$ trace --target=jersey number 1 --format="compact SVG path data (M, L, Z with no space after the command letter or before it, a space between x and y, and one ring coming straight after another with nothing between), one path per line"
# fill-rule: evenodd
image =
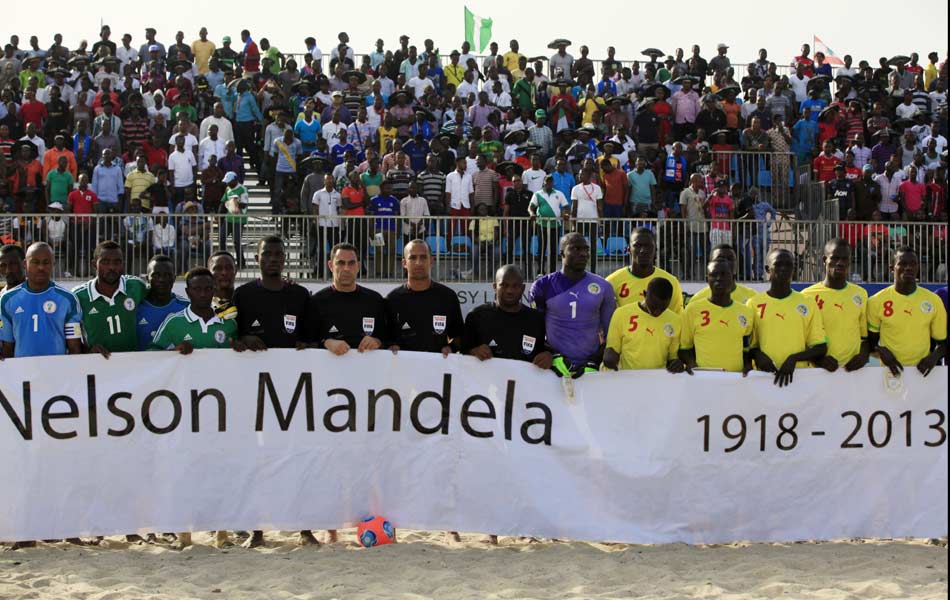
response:
M34 333L38 333L38 314L34 314L32 315L33 325L33 331Z
M577 318L577 301L572 301L571 303L570 301L571 312L571 316L572 320Z

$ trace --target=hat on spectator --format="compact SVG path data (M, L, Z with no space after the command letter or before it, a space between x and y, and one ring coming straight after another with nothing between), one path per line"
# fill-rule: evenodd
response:
M723 43L719 43L717 46L717 50L724 49L728 49L729 47L727 44Z
M194 202L193 201L189 201L184 204L183 208L184 212L190 209L197 209L198 205Z
M838 170L845 171L846 169L845 164L840 162L835 165L833 170L836 171L840 171Z
M874 170L873 166L869 164L865 164L862 169L862 172L866 173L869 172L873 172Z
M230 183L238 179L237 174L232 171L229 171L224 175L223 180L224 183Z
M232 41L230 36L224 36L222 39L222 43L229 43Z
M535 111L535 118L545 118L547 115L546 111L543 109L539 109Z
M160 52L160 48L157 44L153 44L148 47L148 51L151 52Z
M59 202L56 202L49 204L47 208L51 210L63 211L64 209L63 204Z

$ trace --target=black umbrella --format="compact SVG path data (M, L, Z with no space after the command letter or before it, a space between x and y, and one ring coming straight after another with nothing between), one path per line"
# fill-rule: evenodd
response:
M918 125L913 119L907 118L901 118L896 120L891 124L894 129L899 131L911 127Z
M528 134L526 130L513 130L515 131L510 131L504 135L503 142L507 144L518 144L524 142L527 138Z
M569 40L564 38L558 38L549 43L547 47L552 50L556 50L560 48L560 46L571 46L572 42Z
M534 56L536 57L532 57L527 60L528 63L532 63L540 61L548 61L549 59L548 57L544 56Z
M905 65L911 61L910 56L900 55L896 55L888 60L887 64L893 66Z
M496 167L496 172L503 174L507 173L510 169L514 174L521 175L524 171L524 167L519 164L512 161L505 161L497 164Z
M614 105L623 106L628 105L632 102L628 98L621 96L610 97L606 102L606 104L610 105Z
M343 73L342 76L342 80L348 82L354 77L358 78L358 83L361 84L365 83L367 79L366 75L360 71L356 70L351 70Z
M658 58L666 55L666 53L656 48L647 48L640 53L649 57L654 61Z
M832 80L831 76L826 75L816 75L809 80L806 87L809 88L814 87L820 84L828 85Z
M687 82L689 82L695 85L699 83L698 78L687 75L677 77L671 82L677 85L682 85Z

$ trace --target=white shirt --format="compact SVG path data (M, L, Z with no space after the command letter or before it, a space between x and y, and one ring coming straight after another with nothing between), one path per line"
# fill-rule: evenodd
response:
M471 177L468 172L461 174L456 169L446 177L446 186L445 190L450 196L450 208L457 210L463 208L471 208L471 194L474 194L474 188Z
M457 95L465 104L469 103L470 96L474 94L477 98L478 93L478 89L476 85L463 80L459 85L457 89Z
M468 60L475 60L477 66L477 59L474 55L470 54L462 54L459 58L459 63L464 69L468 70L469 66L468 65Z
M119 44L116 50L116 56L121 62L120 72L124 72L124 67L131 62L137 61L139 56L137 49L132 47L126 49L123 45Z
M45 153L47 149L45 142L42 137L38 135L32 138L31 138L26 135L22 136L19 141L29 141L36 145L38 152L38 160L42 163Z
M810 77L804 75L801 80L794 73L789 79L790 88L791 88L795 95L796 101L800 103L807 99L807 85L810 80Z
M157 250L161 250L164 248L175 248L176 232L175 226L169 222L163 226L157 223L152 227L153 239L153 247Z
M314 61L320 63L322 60L323 56L322 52L316 44L309 51Z
M855 167L861 169L869 162L871 155L871 149L867 146L860 147L853 145L847 149L855 155L854 164Z
M168 171L174 171L173 183L174 187L186 187L194 184L194 178L193 169L197 164L193 153L187 150L181 153L177 150L168 155Z
M58 243L63 241L65 237L65 232L67 224L66 217L60 217L58 220L51 217L46 217L47 235L47 242Z
M225 148L226 142L219 136L217 140L213 140L209 137L205 137L199 145L198 154L198 166L200 170L205 170L208 166L210 156L214 155L219 159L224 157L226 152Z
M535 206L539 213L540 203L542 200L546 201L558 219L563 215L563 209L568 208L570 205L566 197L558 190L553 190L549 196L542 189L535 193L528 206Z
M492 94L489 100L498 107L503 109L507 109L511 108L512 104L512 99L509 93L505 91L500 92L502 93L496 95Z
M571 199L577 206L577 219L597 219L599 216L597 201L603 199L603 193L601 187L595 183L585 184L581 183L572 188Z
M542 189L544 179L547 174L544 170L529 169L523 172L522 179L526 189L533 193Z
M920 111L919 107L912 103L909 105L902 103L895 108L895 112L898 118L914 118Z
M226 117L218 118L212 115L202 120L199 129L199 136L202 140L208 136L208 130L211 125L218 125L218 137L226 142L234 140L232 124Z
M427 88L433 88L434 86L432 82L429 78L420 78L416 76L410 79L407 83L408 86L412 88L416 99L421 99L423 96Z
M412 232L411 225L417 225L421 223L424 217L430 216L427 199L419 196L413 197L408 195L400 201L400 215L408 218L403 224L403 234L408 235Z
M346 131L347 125L342 122L338 123L334 123L331 121L322 126L321 134L328 144L328 148L332 148L339 140L339 131Z
M929 95L932 102L935 110L941 108L946 105L947 101L947 94L944 92L931 91Z
M942 154L947 147L948 141L944 136L938 133L936 136L932 135L927 137L923 140L921 145L925 149L927 148L931 139L936 140L936 150L938 154Z
M313 194L312 203L316 208L320 216L318 224L322 227L340 227L339 211L341 204L341 194L335 190L329 191L329 193L324 187Z

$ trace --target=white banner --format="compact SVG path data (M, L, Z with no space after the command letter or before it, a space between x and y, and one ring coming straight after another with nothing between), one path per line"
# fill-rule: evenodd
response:
M851 374L799 370L790 388L777 389L768 375L702 374L673 376L663 372L605 373L583 377L570 402L556 376L522 363L387 352L339 358L322 351L271 350L259 355L203 350L190 357L159 353L6 360L0 368L0 539L11 540L189 530L338 528L374 513L386 515L397 527L638 543L720 543L737 540L776 541L862 537L942 536L947 534L947 371L943 367L925 380L909 368L901 385L887 386L882 368Z

